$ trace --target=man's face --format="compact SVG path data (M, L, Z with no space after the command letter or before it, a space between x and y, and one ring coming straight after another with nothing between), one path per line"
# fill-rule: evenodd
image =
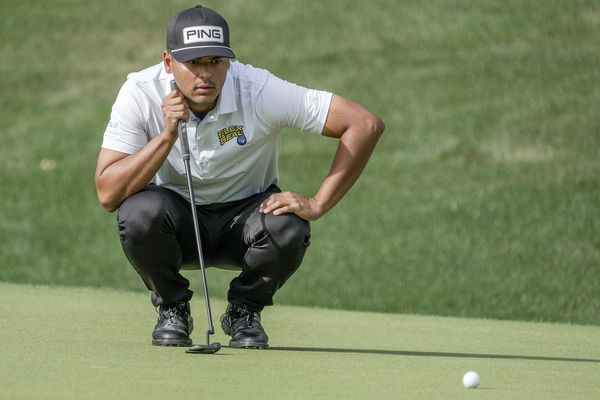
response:
M178 62L170 53L165 51L163 55L163 59L166 71L173 74L177 83L178 87L181 92L187 99L190 109L196 114L206 113L215 107L217 99L224 84L230 63L228 58L220 57L203 57L185 62Z

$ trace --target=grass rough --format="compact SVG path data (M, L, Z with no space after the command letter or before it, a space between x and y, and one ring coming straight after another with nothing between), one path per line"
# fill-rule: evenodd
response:
M277 296L279 303L357 310L600 324L598 284L600 277L600 141L600 53L596 50L600 29L600 3L593 0L517 0L399 1L377 0L370 2L269 0L220 2L211 0L202 4L220 10L230 21L233 45L240 61L269 69L283 78L310 87L334 91L364 104L386 120L387 131L360 181L338 206L313 225L312 245L300 270ZM116 93L128 73L160 61L167 19L190 4L182 1L107 1L59 0L42 5L30 0L9 0L0 19L2 59L0 63L0 194L0 281L144 290L143 284L123 256L115 230L115 217L98 207L93 182L95 161ZM311 195L328 169L336 141L288 132L282 142L281 187ZM230 274L210 272L216 298L224 298Z

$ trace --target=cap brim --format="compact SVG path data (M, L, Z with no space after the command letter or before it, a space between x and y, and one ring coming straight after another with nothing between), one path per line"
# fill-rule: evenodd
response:
M235 54L229 47L223 46L198 46L194 47L191 47L173 50L171 52L176 60L180 62L187 62L191 60L203 57L218 57L235 58Z

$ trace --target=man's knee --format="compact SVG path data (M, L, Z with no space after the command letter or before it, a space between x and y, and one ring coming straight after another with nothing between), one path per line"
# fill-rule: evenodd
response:
M286 251L304 251L310 243L310 226L309 222L293 214L285 214L277 216L270 213L265 215L263 219L263 228L266 232L272 244L276 247Z
M167 220L167 207L168 199L165 194L159 191L145 190L131 196L123 202L118 211L117 219L118 219L119 232L121 236L125 235L131 240L141 239L157 229L163 229Z

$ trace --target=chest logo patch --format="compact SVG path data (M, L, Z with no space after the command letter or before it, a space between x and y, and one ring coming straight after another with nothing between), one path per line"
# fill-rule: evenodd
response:
M246 144L247 140L244 131L244 126L240 125L235 125L219 130L217 133L219 140L220 145L223 146L227 142L235 138L238 144L238 145L242 145Z

